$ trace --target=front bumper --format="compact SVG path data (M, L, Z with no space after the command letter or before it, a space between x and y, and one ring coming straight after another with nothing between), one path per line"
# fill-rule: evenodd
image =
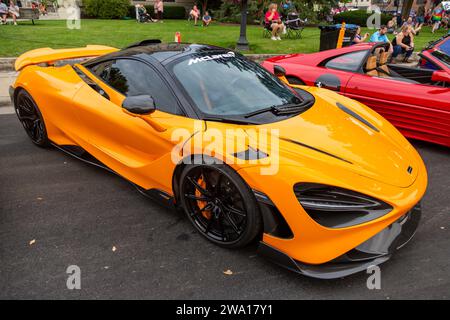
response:
M277 249L261 241L257 252L273 262L290 270L306 276L323 279L331 279L344 277L364 270L371 266L378 265L388 260L394 252L408 243L414 235L417 229L421 215L420 203L396 221L368 240L341 256L329 262L318 265L305 264L295 260Z

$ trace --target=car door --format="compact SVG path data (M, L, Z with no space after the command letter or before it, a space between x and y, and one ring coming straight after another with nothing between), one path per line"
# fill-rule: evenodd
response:
M146 189L160 189L170 193L173 169L176 164L172 160L171 153L178 141L172 141L172 135L175 130L184 130L187 139L197 131L205 129L194 124L194 120L185 116L177 98L166 82L154 68L142 61L131 59L117 59L98 64L88 68L78 65L79 70L95 83L99 88L87 84L81 88L74 98L78 120L80 124L80 135L86 150L110 168L124 177ZM127 96L150 95L155 102L156 109L154 113L140 117L126 112L121 106Z
M345 93L347 97L355 99L372 108L379 113L406 135L412 137L428 137L432 140L445 141L450 135L450 88L408 82L400 79L371 76L362 73L356 74L349 80Z

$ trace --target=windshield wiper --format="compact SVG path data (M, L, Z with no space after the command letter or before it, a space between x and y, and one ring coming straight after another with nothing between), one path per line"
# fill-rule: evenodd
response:
M249 118L256 115L268 112L276 113L276 106L273 106L266 108L254 111L255 112L251 112L244 115L244 118Z
M303 102L301 103L291 103L278 106L274 107L276 108L276 114L278 115L282 115L296 113L304 111L308 106L308 103Z
M205 117L201 119L207 121L220 122L234 124L248 124L246 125L255 124L255 125L259 123L257 123L244 120L228 118L214 117Z
M275 114L276 115L283 115L297 113L304 111L305 109L309 107L307 103L304 102L296 104L294 103L289 103L280 105L276 105L266 108L255 111L244 115L245 118L249 118L262 113L271 112Z

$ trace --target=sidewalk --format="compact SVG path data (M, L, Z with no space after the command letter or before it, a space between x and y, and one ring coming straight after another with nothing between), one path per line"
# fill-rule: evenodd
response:
M14 110L11 105L11 101L9 95L9 88L11 84L15 81L17 74L15 71L9 71L5 72L0 72L0 114L9 114L14 113Z

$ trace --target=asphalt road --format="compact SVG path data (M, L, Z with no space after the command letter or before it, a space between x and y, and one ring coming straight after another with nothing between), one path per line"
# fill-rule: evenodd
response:
M44 150L34 146L29 140L14 115L0 115L0 299L73 299L85 298L90 299L276 299L402 299L450 299L450 150L428 144L415 142L428 167L429 187L423 202L423 220L414 239L381 268L381 290L369 290L366 286L367 274L362 273L345 278L329 281L312 279L297 275L274 265L256 255L254 246L238 251L225 250L211 244L195 233L187 220L179 214L163 207L142 196L126 181L101 169L87 165L54 149ZM81 290L68 290L66 286L68 265L78 265L81 269ZM224 270L232 270L233 275L224 275Z

